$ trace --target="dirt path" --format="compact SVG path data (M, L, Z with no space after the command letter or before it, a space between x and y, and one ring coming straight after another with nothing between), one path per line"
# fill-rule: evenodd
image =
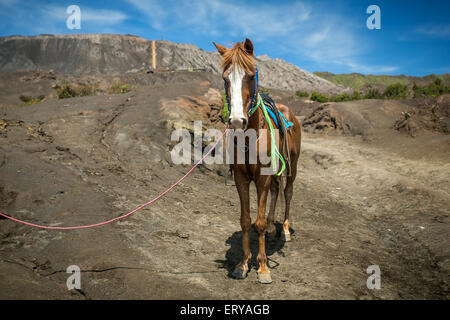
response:
M230 179L227 186L214 167L201 167L165 198L119 222L95 229L71 231L48 231L35 229L0 219L0 298L113 299L204 299L298 299L449 298L449 251L450 165L448 161L448 136L423 137L425 141L439 140L443 147L419 158L401 149L421 148L420 139L401 138L402 145L397 148L355 137L305 134L292 206L293 241L285 244L277 239L268 241L269 264L274 282L270 285L261 285L256 280L256 260L246 280L235 280L228 276L239 260L241 252L240 211L237 193ZM5 108L0 115L10 123L0 137L0 208L14 216L44 224L71 225L94 223L123 214L158 195L187 171L190 166L173 166L168 156L170 142L165 115L154 111L160 109L162 99L174 99L182 95L203 96L208 88L199 84L174 81L172 88L157 87L145 88L127 94L70 99L69 107L65 101L52 101L36 105L32 109ZM81 290L69 292L66 286L66 268L74 263L82 269ZM369 290L366 286L368 265L378 265L381 270L381 290ZM257 234L252 230L251 247L256 258ZM252 218L255 219L256 195L252 186ZM282 216L278 207L277 218L281 222Z
M151 226L139 228L149 217L136 215L125 233L134 248L142 252L160 270L173 270L180 273L176 280L200 286L212 298L292 299L329 298L359 299L370 298L448 298L448 248L442 240L449 237L448 221L449 195L444 190L449 190L449 163L414 162L391 154L379 154L372 148L363 147L358 139L335 137L306 136L303 141L303 153L298 178L296 182L292 216L294 233L292 242L285 244L280 241L268 241L269 261L275 281L271 286L262 286L256 282L256 261L252 259L254 267L245 281L238 281L227 277L240 259L241 234L239 223L239 204L234 186L224 187L219 179L211 192L204 192L205 176L196 176L185 184L181 195L175 193L171 195L175 205L181 209L170 212L150 208L152 224L160 220L159 225L171 226L172 230L155 234L145 247L139 241ZM367 267L374 264L379 265L382 272L382 290L372 291L366 288ZM257 233L252 232L253 257L257 255ZM255 191L253 187L253 220L256 212ZM433 181L424 181L424 177L434 177ZM282 215L278 212L277 217L281 221ZM155 262L155 250L158 258Z

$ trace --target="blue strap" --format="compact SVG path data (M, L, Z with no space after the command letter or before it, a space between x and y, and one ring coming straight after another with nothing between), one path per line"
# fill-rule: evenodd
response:
M279 112L282 117L286 128L288 128L294 124L292 122L288 122L286 118L282 112Z
M256 99L256 98L258 91L258 69L259 68L255 67L255 79L254 92L249 109L247 112L248 117L250 118L251 116L257 108Z
M267 108L267 110L269 114L275 123L276 127L280 128L280 127L277 121L277 118L271 109ZM280 113L282 117L286 128L288 128L294 124L292 122L288 122L284 115L280 112L278 113Z

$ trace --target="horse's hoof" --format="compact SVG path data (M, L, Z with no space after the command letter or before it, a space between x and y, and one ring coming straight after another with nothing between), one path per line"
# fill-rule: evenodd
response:
M270 273L259 273L258 276L258 281L263 284L268 284L272 283L272 281Z
M291 240L291 236L288 232L287 234L285 233L281 233L281 240L285 242L290 242Z
M247 270L242 269L244 268L236 267L234 271L232 272L232 276L237 279L245 279L247 275Z
M274 227L274 229L270 231L268 229L267 234L267 236L272 239L274 239L276 236L276 230Z

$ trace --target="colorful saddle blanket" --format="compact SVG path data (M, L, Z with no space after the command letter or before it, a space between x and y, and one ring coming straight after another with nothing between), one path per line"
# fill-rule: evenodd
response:
M284 115L277 108L273 100L268 95L261 93L260 94L260 95L265 105L269 115L275 123L276 127L284 133L285 129L288 130L293 124L292 122L288 121Z

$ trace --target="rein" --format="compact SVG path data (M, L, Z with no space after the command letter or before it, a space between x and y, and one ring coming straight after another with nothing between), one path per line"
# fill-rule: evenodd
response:
M276 145L275 140L275 134L273 126L270 118L267 111L267 107L265 105L261 96L258 92L258 70L259 69L255 68L255 80L254 93L251 102L250 106L247 112L247 115L249 119L255 112L259 107L262 110L265 121L268 123L271 141L271 156L273 167L273 171L275 175L279 176L285 171L286 165L283 157L280 153ZM231 106L227 88L227 84L228 83L224 82L225 92L227 106L228 116L231 111ZM281 162L281 170L277 173L276 160L278 156Z
M141 205L133 210L127 213L112 219L106 221L88 225L74 226L68 227L46 226L35 224L29 222L14 218L5 214L0 211L0 216L7 219L26 225L43 229L58 230L64 230L83 229L95 227L105 225L131 215L149 205L153 203L164 196L182 182L186 178L191 174L196 167L203 163L203 162L210 154L216 147L223 138L230 128L228 126L219 138L212 147L192 168L182 177L175 183L159 195L150 201Z

